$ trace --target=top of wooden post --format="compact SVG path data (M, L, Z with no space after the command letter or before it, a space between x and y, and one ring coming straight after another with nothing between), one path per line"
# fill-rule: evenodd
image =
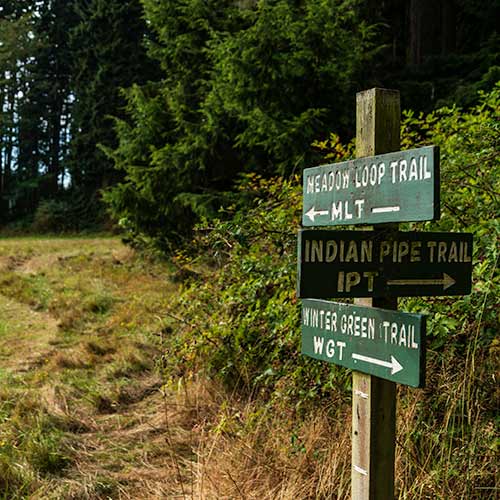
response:
M394 90L378 88L373 88L356 94L356 158L386 153L399 150L400 146L400 95L398 90Z

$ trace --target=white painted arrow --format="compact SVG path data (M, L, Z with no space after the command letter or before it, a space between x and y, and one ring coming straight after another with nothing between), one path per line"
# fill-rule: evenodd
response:
M356 353L352 353L352 357L353 359L362 361L380 366L386 367L387 368L391 368L391 374L393 375L404 369L403 366L399 363L395 357L391 355L391 360L390 362L362 355Z
M314 205L305 215L310 218L310 219L313 223L315 221L315 217L319 215L328 215L330 211L326 210L315 210L315 209Z
M404 279L388 280L387 283L389 285L442 285L444 290L450 287L456 283L456 280L447 274L443 272L443 277L439 279Z

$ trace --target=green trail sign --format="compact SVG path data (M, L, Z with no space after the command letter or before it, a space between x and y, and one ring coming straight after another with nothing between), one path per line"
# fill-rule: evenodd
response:
M414 387L423 387L425 383L425 317L421 315L319 300L305 299L302 302L302 353L313 358L329 362L392 381Z
M381 231L356 231L300 230L298 242L298 296L304 298L420 296L461 295L470 293L472 268L472 235L467 233L444 233Z
M366 157L344 162L305 169L303 175L303 213L302 222L304 226L326 226L433 220L440 218L439 180L439 149L434 146L420 148Z

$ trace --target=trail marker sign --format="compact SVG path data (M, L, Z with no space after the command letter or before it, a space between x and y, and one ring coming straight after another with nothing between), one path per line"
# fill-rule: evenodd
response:
M303 211L302 222L304 226L326 226L432 220L440 218L439 175L439 150L435 145L410 150L389 153L305 169L303 175Z
M298 296L302 298L302 354L353 369L352 418L352 468L351 497L356 500L388 500L394 498L394 476L396 421L396 382L422 388L425 382L425 319L422 315L397 312L397 296L461 295L470 293L472 268L472 234L458 233L399 232L394 225L367 231L300 230L298 242ZM396 151L400 146L400 100L398 91L375 88L356 94L356 160L304 169L302 226L326 226L392 223L440 219L439 175L439 149L433 146L404 151ZM354 306L320 300L335 297L355 297Z
M302 353L310 357L349 368L395 382L415 387L423 387L425 383L425 316L388 310L377 308L331 302L322 300L304 299L302 303Z
M472 235L467 233L441 233L419 232L303 230L299 232L298 247L298 296L304 298L370 297L424 296L461 295L470 293L472 269Z

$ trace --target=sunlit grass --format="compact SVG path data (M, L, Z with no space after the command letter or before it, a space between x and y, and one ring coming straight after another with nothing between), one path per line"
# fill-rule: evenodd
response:
M122 490L124 478L118 479L105 468L113 470L126 459L119 454L120 435L115 436L114 446L101 444L107 440L106 430L95 422L102 418L106 427L108 418L117 419L115 429L137 426L136 419L126 414L131 406L154 394L159 382L154 370L159 351L155 344L159 313L166 297L174 290L165 265L157 262L145 262L115 238L30 238L0 238L0 498L75 498L97 498L101 495L113 495ZM126 446L137 450L136 458L127 458L132 467L138 467L141 450L147 443L135 438ZM89 452L88 446L102 448Z

